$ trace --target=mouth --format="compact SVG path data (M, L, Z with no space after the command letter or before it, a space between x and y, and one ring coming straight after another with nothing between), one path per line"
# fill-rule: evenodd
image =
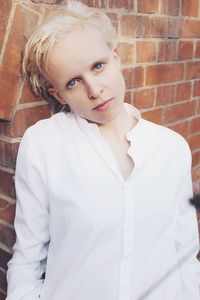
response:
M113 98L110 99L105 101L100 104L92 109L92 110L96 110L99 111L104 110L107 106L107 105L112 99Z

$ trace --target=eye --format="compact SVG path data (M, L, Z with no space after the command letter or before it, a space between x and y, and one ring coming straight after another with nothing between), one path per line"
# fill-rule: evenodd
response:
M75 87L77 83L77 79L73 79L69 81L66 85L67 89L68 87L69 89L74 87L74 85Z
M98 62L98 64L97 62L94 66L94 69L99 70L103 68L103 63Z

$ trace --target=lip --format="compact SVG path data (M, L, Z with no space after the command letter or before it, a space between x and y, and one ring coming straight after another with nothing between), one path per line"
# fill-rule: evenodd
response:
M112 98L110 99L105 101L93 108L93 110L97 110L103 108L103 106L112 100Z

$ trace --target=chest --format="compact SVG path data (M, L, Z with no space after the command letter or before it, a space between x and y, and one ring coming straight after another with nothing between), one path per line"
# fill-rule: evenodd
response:
M58 231L67 230L74 224L77 233L85 234L91 230L96 231L103 231L107 228L112 229L120 225L125 215L129 218L138 224L138 228L145 228L144 222L148 222L155 231L157 227L157 216L162 216L163 225L168 224L171 219L173 207L172 203L175 196L175 191L170 188L171 184L169 179L161 174L159 170L154 168L154 172L152 176L152 167L157 162L153 161L147 165L145 171L136 172L134 176L124 185L117 179L114 166L108 164L105 158L110 158L112 151L120 170L124 177L129 175L133 166L127 158L128 144L121 148L117 148L112 145L113 149L108 153L105 147L105 156L100 156L96 149L85 144L84 151L80 151L80 147L73 147L73 151L69 152L69 147L60 155L48 158L46 174L51 215L52 220L59 219L60 226ZM164 230L161 225L159 230ZM64 152L68 152L67 158ZM162 161L157 165L161 165Z
M96 229L113 228L123 220L125 208L132 219L139 224L138 228L145 227L144 222L151 224L155 230L157 227L157 216L162 216L163 224L169 223L169 219L174 209L174 202L178 177L173 171L178 169L170 164L171 158L163 157L161 154L152 156L145 164L145 168L138 168L136 159L135 163L136 165L134 174L126 184L120 180L118 174L120 170L124 178L129 176L134 166L133 159L136 157L129 149L130 145L128 141L119 145L115 143L106 143L100 139L94 140L92 144L91 141L84 138L83 140L74 139L72 144L71 142L56 144L52 144L53 152L46 151L44 157L44 175L49 199L51 215L52 220L59 219L60 226L59 231L60 233L64 227L67 231L73 223L76 228L77 232L82 231L86 232L95 226ZM132 154L132 159L127 153ZM163 173L164 168L168 171ZM135 146L133 143L130 149Z
M107 142L108 144L120 171L121 174L125 181L128 177L129 177L134 167L134 162L132 158L127 153L130 146L130 142L126 140L125 139L123 143L119 143L118 141L111 141L107 140Z

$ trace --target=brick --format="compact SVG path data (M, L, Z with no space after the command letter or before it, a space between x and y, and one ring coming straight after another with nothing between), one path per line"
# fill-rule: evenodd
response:
M200 20L191 20L185 19L182 25L181 33L181 37L188 38L200 38L200 29L199 31L200 25Z
M0 198L0 219L10 224L13 224L14 223L15 209L15 204L9 202L5 200ZM0 255L1 257L1 253L0 251ZM1 258L0 260L1 262Z
M15 168L16 158L19 144L17 143L10 143L5 141L1 141L0 139L0 164L2 167Z
M182 0L182 15L185 16L194 16L194 17L198 16L199 2L199 0Z
M162 109L158 108L160 109L156 109L145 111L147 112L142 112L142 116L143 118L158 124L162 124Z
M123 8L127 10L133 10L134 8L134 1L132 0L108 0L109 6L111 8Z
M0 193L4 194L5 195L10 197L15 198L15 194L14 181L14 175L5 171L0 169L0 183L1 181L0 189Z
M200 62L189 62L188 64L187 62L186 69L186 79L192 79L199 78L200 76Z
M148 16L136 16L136 37L141 37L139 38L146 37L151 37L151 30L150 17Z
M200 96L200 80L196 81L194 83L193 93L193 97L196 97Z
M199 180L193 181L193 184L192 185L194 194L199 194L200 192L200 178ZM200 211L198 210L196 210L197 215L197 219L199 227L199 233L200 231ZM200 250L197 256L198 260L200 259Z
M138 12L143 13L158 13L159 11L159 0L150 1L148 0L138 0L137 9Z
M114 27L117 33L118 33L119 26L119 22L117 14L113 13L106 13L106 14L111 20L112 24Z
M121 23L120 21L121 27L121 35L124 36L130 36L132 37L136 35L136 17L132 15L123 15L121 19Z
M3 292L0 291L0 300L6 300L6 292L4 295ZM0 285L1 285L1 284L0 283Z
M190 121L190 134L194 134L195 133L200 132L200 116L198 116L194 118Z
M138 67L132 68L127 68L123 69L123 73L125 80L127 89L128 89L136 87L140 87L144 85L144 68L139 66Z
M129 43L120 43L117 48L119 55L121 59L122 64L133 64L134 60L134 45Z
M23 87L21 95L19 101L20 104L24 103L28 103L37 102L43 100L42 98L41 100L41 97L34 95L31 91L27 83L25 83Z
M183 20L181 19L169 18L168 21L168 30L167 34L168 38L178 38L180 37L183 25Z
M192 180L195 181L199 180L200 176L200 167L195 167L197 168L193 168L192 171Z
M1 243L8 247L9 248L13 247L15 240L15 234L14 229L12 229L2 224L0 224L0 243Z
M194 44L193 41L180 41L179 44L178 55L178 59L181 60L192 59L193 55L193 48Z
M196 43L195 54L195 58L200 58L200 41L197 41Z
M26 35L30 33L34 29L38 19L38 16L28 10L23 6L17 5L15 13L13 22L6 47L5 52L2 63L0 67L0 87L1 91L0 102L0 119L10 120L12 119L15 109L17 98L18 93L21 82L20 73L21 50L24 46L26 38Z
M125 102L131 104L134 102L132 101L134 92L130 91L126 91L125 96Z
M148 89L144 89L136 92L134 96L133 102L135 106L139 109L149 108L153 106L154 105L155 93L155 88L152 88Z
M193 190L197 192L198 191L199 193L200 189L200 180L195 180L197 181L193 181ZM199 231L200 229L200 216L199 211L196 211L197 215L198 224L199 226ZM199 259L200 257L200 255L196 257Z
M173 15L175 16L179 15L180 7L180 1L178 0L162 0L161 3L161 13L169 15Z
M164 124L165 124L177 121L191 117L195 114L196 102L194 101L190 101L192 102L188 102L174 105L167 107L166 106L163 110L163 118Z
M53 4L59 3L61 1L55 0L32 0L32 2L37 3Z
M197 104L197 114L200 114L200 99L198 99Z
M161 41L160 43L159 41L158 56L158 61L172 61L177 59L177 42L175 41Z
M31 1L37 4L53 4L51 5L56 4L67 4L68 0L33 0ZM95 1L96 0L82 0L81 2L85 3L87 5L94 5Z
M0 123L0 134L11 137L22 137L22 136L27 128L36 123L37 121L50 117L50 111L49 106L45 104L46 105L42 105L29 108L22 109L17 111L12 122L8 122Z
M7 0L5 1L1 1L0 18L0 52L1 54L2 44L3 46L4 37L5 35L8 22L9 15L12 7L12 0Z
M169 85L167 86L163 86L157 87L156 106L157 105L165 105L174 102L175 96L175 86L173 85Z
M86 5L91 6L98 8L107 8L108 5L106 4L108 4L107 1L101 0L96 0L92 1L95 3L93 4L91 0L88 0L86 1L90 3L85 3ZM61 4L63 4L62 1ZM56 0L58 1L60 0Z
M1 267L6 270L7 270L7 264L10 259L11 259L12 255L9 253L0 248L0 255Z
M156 59L156 44L155 42L143 41L137 41L136 44L136 61L139 62L144 62L155 61Z
M190 136L188 140L189 144L191 150L199 149L200 147L200 133L198 134L197 134Z
M192 166L194 167L196 165L200 164L200 151L196 152L197 151L193 152L192 153Z
M175 100L178 101L189 99L190 99L191 95L192 86L191 82L185 82L183 83L177 84L176 89L176 96Z
M7 285L6 274L7 273L3 272L4 271L0 269L0 286L3 291L6 291L7 289Z
M165 37L167 33L167 20L165 17L155 16L150 17L148 16L136 16L136 37Z
M182 122L168 127L182 135L185 138L187 138L189 131L189 123L188 121L184 121Z
M183 64L159 64L161 65L157 65L147 66L146 75L146 83L147 85L151 85L165 83L171 82L178 81L183 79Z
M150 23L151 25L151 37L165 37L167 33L167 19L165 17L161 17L153 16L151 19Z

